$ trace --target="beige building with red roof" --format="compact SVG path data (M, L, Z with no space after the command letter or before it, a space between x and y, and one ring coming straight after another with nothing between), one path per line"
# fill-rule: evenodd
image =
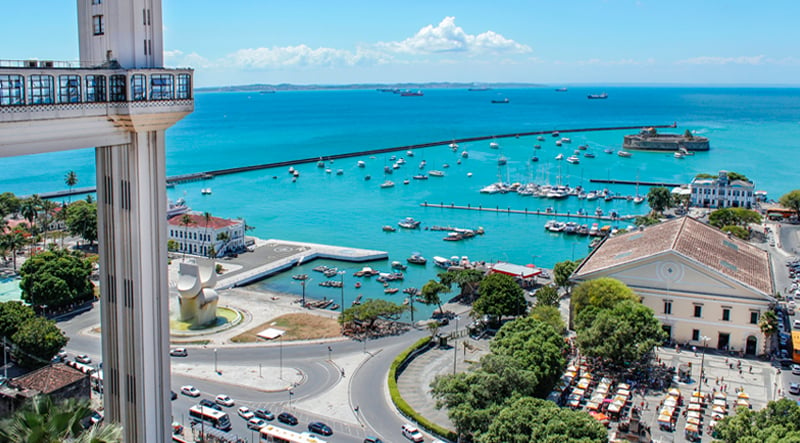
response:
M776 304L771 262L768 252L689 217L683 217L607 239L588 256L572 275L572 280L579 282L602 277L610 277L622 281L642 297L642 303L652 309L671 339L679 343L700 346L704 344L720 349L728 349L753 354L765 353L764 338L758 325L760 316Z
M245 239L245 221L240 219L227 219L211 216L206 218L204 214L191 212L186 214L174 216L168 220L168 239L178 242L178 252L203 256L207 257L212 245L217 257L232 253L241 252L246 248ZM188 223L184 223L184 216L188 217Z

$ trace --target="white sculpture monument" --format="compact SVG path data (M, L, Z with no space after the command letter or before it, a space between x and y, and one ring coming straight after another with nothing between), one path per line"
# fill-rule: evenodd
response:
M179 302L180 308L179 321L191 322L192 327L201 327L213 324L216 320L216 310L219 296L214 289L217 280L215 270L211 267L202 267L192 263L180 263L177 287L179 294Z

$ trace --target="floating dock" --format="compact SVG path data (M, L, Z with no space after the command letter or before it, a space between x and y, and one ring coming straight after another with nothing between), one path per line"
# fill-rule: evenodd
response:
M609 221L628 220L636 219L637 215L628 215L613 217L606 215L568 213L561 213L536 210L529 210L526 208L522 210L517 209L493 207L473 206L468 204L467 206L451 204L447 205L442 203L438 204L424 202L419 205L425 207L446 209L479 211L501 213L531 215L545 215L551 217L560 217L584 219L592 219Z

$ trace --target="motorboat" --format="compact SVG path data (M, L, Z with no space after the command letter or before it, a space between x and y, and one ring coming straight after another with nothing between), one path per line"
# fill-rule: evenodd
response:
M557 140L555 143L555 145L560 147L561 145L562 147L562 142L561 140Z
M586 150L588 149L588 145L579 145L578 149L581 150Z
M531 159L532 162L538 162L539 160L540 159L536 156L533 156Z
M384 173L388 174L392 174L393 173L393 169L390 166L386 165L388 166L384 166Z
M468 172L467 175L467 177L472 177L473 175L473 173L472 172Z
M463 239L464 237L463 235L457 232L449 232L446 237L443 238L443 240L448 241L459 241Z
M579 225L575 222L567 222L565 225L563 232L572 235L577 234L578 228L579 230Z
M445 269L448 269L451 265L451 263L449 259L442 257L438 256L434 256L433 258L434 264L438 267Z
M416 180L427 180L428 178L428 176L424 174L417 174L419 175L414 175L412 178Z
M590 94L586 97L589 99L606 99L608 98L608 94L604 92L600 94Z
M502 155L499 159L498 157L498 165L501 166L506 165L507 163L507 158L503 156Z
M504 104L509 103L509 99L507 98L503 98L505 99L495 99L491 100L491 103L496 104Z
M598 198L597 194L594 192L588 192L586 196L586 200L589 201L594 200Z
M360 160L357 162L357 166L361 168L363 168L367 165L366 164L364 161Z
M534 149L541 149L541 145L540 144L536 144L535 146L534 144Z
M424 169L426 165L426 161L424 160L422 160L419 164L419 169Z
M396 230L397 229L390 225L384 225L382 229L385 232L395 232Z
M422 256L418 253L417 254L416 252L411 254L406 260L408 263L415 264L425 265L427 261L427 259Z
M539 141L543 141L545 140L544 136L540 135L538 137L537 135L537 140Z
M416 221L411 217L407 217L404 219L397 223L401 228L410 229L418 229L420 224L420 221Z
M410 182L410 180L406 179L404 179L403 182L404 185L408 185Z
M393 181L387 180L380 185L381 188L387 188L394 187L395 185L395 183Z
M428 172L429 175L433 177L442 177L446 174L442 171L438 170L432 170Z
M567 137L563 137L562 139L561 137L561 142L564 143L571 143L571 139Z
M564 157L564 155L560 153L561 154L558 154L555 158L555 160L562 160Z
M584 157L587 158L595 158L595 154L591 152L586 152L585 154L584 152Z
M449 146L453 151L454 149L454 151L458 149L458 144L457 144L454 142L449 145Z
M371 176L370 175L366 175L364 178L365 181L367 181L371 179Z
M588 235L591 236L596 236L600 235L600 232L598 227L598 223L593 223L591 227L588 232Z
M573 164L577 164L580 163L580 158L577 156L574 155L567 158L566 161Z
M400 261L392 261L391 264L392 269L405 270L407 269L407 265L402 264Z
M414 156L414 152L410 150L409 149L406 153L407 156L412 157Z
M672 155L677 159L682 159L684 158L684 154L679 151L677 151Z
M317 167L319 168L323 168L325 166L325 162L323 160L319 160L317 163Z
M617 152L617 154L618 156L627 158L632 156L632 153L631 153L627 151L621 150Z
M211 188L202 188L201 190L201 194L204 195L208 195L212 194L212 192Z
M606 154L613 154L614 150L611 148L608 148L604 149L604 151Z
M448 168L451 166L447 163L445 163L441 166L444 168Z
M295 280L303 281L308 279L308 274L295 274L291 277Z
M333 172L332 171L331 169L325 169L325 172L329 174Z
M562 232L564 231L566 227L566 223L556 221L556 222L550 225L547 229L548 231L553 232Z
M489 147L492 149L499 149L499 144L495 142L490 142Z
M558 92L566 92L569 90L565 87L560 87L562 88L556 88L555 91Z
M336 175L343 175L344 172L343 169L339 169L336 171Z
M640 204L644 202L645 199L646 198L640 195L636 195L632 200L634 204Z
M190 207L188 206L183 198L180 198L174 202L170 201L168 202L167 211L167 217L170 218L175 216L184 214L190 211Z
M461 157L464 158L468 158L469 156L468 152L465 150L461 152Z

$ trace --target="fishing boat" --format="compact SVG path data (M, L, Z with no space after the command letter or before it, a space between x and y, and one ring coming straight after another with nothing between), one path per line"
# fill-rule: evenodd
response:
M370 175L366 175L364 178L365 181L367 181L371 180L371 176Z
M581 150L586 150L588 149L588 145L579 145L578 149Z
M340 305L334 303L328 308L332 311L335 311L339 309L340 307Z
M604 92L600 94L590 94L586 97L589 99L606 99L608 98L608 94Z
M617 152L617 154L618 156L627 158L632 156L632 153L631 153L627 151L621 150Z
M445 241L459 241L465 238L464 237L463 235L457 232L450 232L449 234L442 239Z
M425 265L427 261L428 260L419 254L419 253L415 252L405 260L409 263L414 264Z
M404 91L399 94L404 97L415 96L423 96L424 94L423 92L418 90L419 91Z
M384 225L382 229L385 232L395 232L396 230L397 229L392 226L388 225Z
M387 180L380 185L381 188L387 188L394 187L395 185L395 183L393 181Z
M428 172L429 175L433 177L442 177L446 174L442 171L438 170L432 170Z
M569 90L565 87L561 87L563 88L556 88L555 91L558 92L566 92Z
M533 156L531 159L532 162L538 162L539 160L540 159L536 156Z
M416 221L411 217L406 217L406 218L398 222L398 226L405 229L418 229L420 224L420 221Z
M391 264L392 269L405 270L407 269L407 265L402 264L400 261L392 261Z

